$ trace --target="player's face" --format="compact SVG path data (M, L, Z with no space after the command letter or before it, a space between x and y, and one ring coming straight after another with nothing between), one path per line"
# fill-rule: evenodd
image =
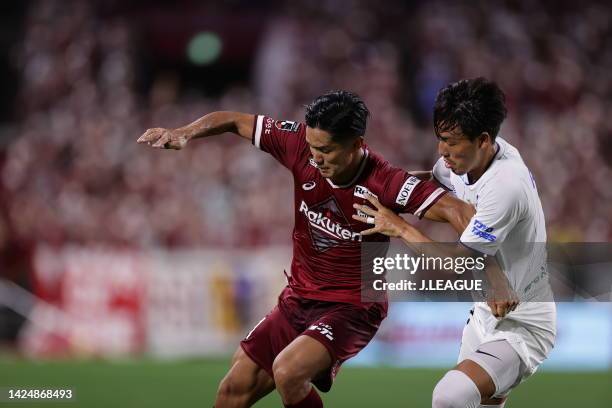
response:
M316 128L307 127L306 134L306 140L309 145L311 154L314 161L315 161L322 176L334 180L341 179L345 172L350 169L355 162L360 158L359 154L361 146L361 139L347 143L340 143L333 141L332 137L329 132Z
M481 162L485 156L485 152L487 148L488 135L485 133L472 141L457 128L450 131L441 132L438 136L438 153L443 157L445 166L453 171L456 175L463 175L482 165Z

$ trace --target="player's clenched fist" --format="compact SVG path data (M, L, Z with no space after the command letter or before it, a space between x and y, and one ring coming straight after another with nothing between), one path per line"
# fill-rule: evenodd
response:
M155 148L180 150L185 146L189 138L176 130L163 128L151 128L146 131L138 138L137 142L147 144Z

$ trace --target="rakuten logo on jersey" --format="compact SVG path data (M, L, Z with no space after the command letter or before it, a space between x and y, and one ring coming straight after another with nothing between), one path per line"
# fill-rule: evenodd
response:
M344 227L339 223L332 220L320 212L310 210L307 204L303 200L300 205L299 211L305 215L308 220L311 227L330 236L339 240L347 240L361 242L362 238L360 233L352 231Z
M402 206L406 206L408 202L410 196L416 185L420 184L420 180L414 176L410 176L405 182L399 192L396 199L396 203Z
M378 196L372 193L369 189L365 187L360 185L356 185L354 191L354 196L364 199L366 199L366 195L368 194L376 198L378 198Z

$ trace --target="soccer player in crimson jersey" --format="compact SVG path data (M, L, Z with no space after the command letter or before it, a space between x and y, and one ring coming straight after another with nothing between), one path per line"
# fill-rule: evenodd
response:
M286 407L322 407L322 401L312 385L324 392L328 391L341 364L355 355L370 342L387 312L387 302L362 302L361 293L361 243L365 241L388 242L389 238L381 234L362 236L359 232L370 227L367 223L352 220L353 204L364 204L368 195L376 196L379 201L396 213L407 213L439 221L448 221L458 229L473 216L473 208L449 194L435 181L425 181L391 165L365 145L364 138L369 111L358 95L345 91L334 91L316 98L306 109L305 123L275 120L267 116L230 112L213 112L186 126L176 129L155 128L147 130L137 141L156 148L182 149L190 139L217 135L227 132L234 133L252 142L255 147L270 154L293 174L295 225L293 232L293 257L288 284L278 298L278 304L244 338L233 357L232 366L219 387L214 407L249 407L276 387Z

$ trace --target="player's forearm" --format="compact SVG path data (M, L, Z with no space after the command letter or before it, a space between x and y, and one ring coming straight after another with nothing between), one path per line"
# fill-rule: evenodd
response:
M418 229L406 222L399 237L409 247L411 251L418 254L422 254L428 257L434 258L461 257L470 257L474 255L473 251L472 251L460 244L446 243L442 243L434 241Z
M429 238L429 237L407 222L405 222L400 235L401 240L415 253L423 254L429 257L443 257L452 256L449 253L450 246L448 245L438 243Z
M446 194L438 200L424 215L427 219L440 222L449 222L455 231L460 234L467 228L471 219L475 213L475 210L473 206L449 194Z
M216 111L208 114L185 126L175 129L176 132L179 132L188 139L201 138L222 134L227 132L236 134L244 138L250 139L253 131L254 115L250 114L236 112L222 111Z

